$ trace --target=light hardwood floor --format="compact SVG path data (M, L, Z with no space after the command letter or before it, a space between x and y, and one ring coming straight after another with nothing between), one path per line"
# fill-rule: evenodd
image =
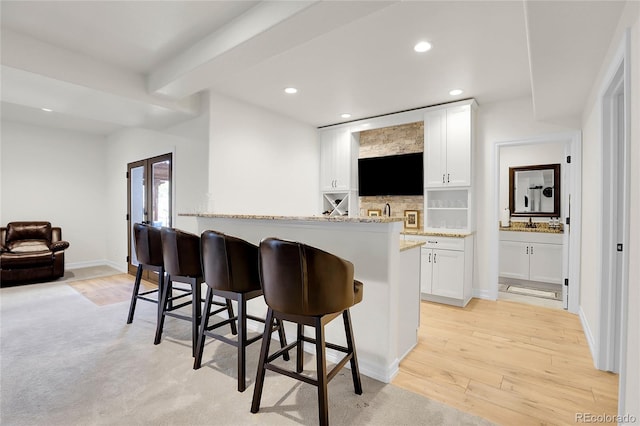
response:
M492 301L473 299L465 309L422 301L418 346L400 363L400 371L393 384L503 425L552 425L575 424L577 413L606 414L617 415L618 375L595 370L578 317L565 311L510 301ZM69 283L73 288L98 305L123 302L130 299L134 277L125 273L113 276ZM153 288L154 284L143 281L145 288Z
M400 363L400 371L393 384L503 425L552 425L575 424L578 413L617 415L618 375L595 370L581 325L578 317L565 311L509 301L492 301L473 299L464 309L430 302L421 302L421 320L417 347Z

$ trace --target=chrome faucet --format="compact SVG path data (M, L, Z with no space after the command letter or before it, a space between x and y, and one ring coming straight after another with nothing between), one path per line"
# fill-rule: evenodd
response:
M386 203L385 206L384 210L384 214L388 216L389 218L391 215L391 207L389 203Z

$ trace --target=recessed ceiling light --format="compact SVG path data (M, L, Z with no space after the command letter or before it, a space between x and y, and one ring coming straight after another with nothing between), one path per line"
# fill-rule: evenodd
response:
M292 87L288 87L284 89L285 93L289 94L293 94L297 93L298 90L296 88Z
M459 89L453 89L449 91L449 94L452 96L457 96L463 93L463 90Z
M350 118L351 116L352 115L348 113L345 113L341 114L341 117L344 118Z
M41 108L42 111L48 112L52 112L54 110L47 108Z
M425 41L421 41L414 46L414 50L417 52L422 53L427 51L431 49L431 44Z

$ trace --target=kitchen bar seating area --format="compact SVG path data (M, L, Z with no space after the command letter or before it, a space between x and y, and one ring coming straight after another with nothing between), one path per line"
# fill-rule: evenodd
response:
M350 361L355 393L362 394L362 390L349 308L363 300L363 284L353 279L354 269L353 263L314 247L294 242L265 237L260 242L259 247L239 238L212 230L205 230L199 235L179 229L135 223L135 249L140 263L133 291L130 312L127 323L131 325L136 299L141 299L158 303L155 345L160 343L165 322L169 318L191 321L193 368L197 370L202 364L206 335L237 347L237 390L242 393L246 388L246 347L251 343L262 341L251 412L259 411L266 368L317 386L318 396L319 424L329 425L327 384L346 363ZM338 316L343 316L346 346L325 342L325 324ZM313 343L317 360L317 380L312 380L302 374L305 342ZM144 268L158 273L157 300L147 298L153 291L139 292L141 277ZM269 308L266 318L247 313L247 301L260 299L265 289ZM327 375L326 348L345 352L344 358ZM295 373L270 365L275 358L282 357L284 361L290 361L290 353L295 347ZM295 342L288 344L282 320L297 322ZM264 331L252 337L248 336L247 319L264 324ZM273 354L268 353L273 332L277 332L280 349ZM305 337L304 324L315 325L315 338ZM221 333L212 331L229 325L234 340ZM188 284L191 291L173 287L173 282ZM205 282L207 286L206 299L201 298L201 287ZM189 307L191 312L187 315L179 309ZM237 303L235 316L231 299ZM188 301L177 301L187 296L192 296ZM211 326L210 321L214 316L218 319ZM214 300L214 296L223 298L223 302ZM179 295L174 298L173 291L179 291Z

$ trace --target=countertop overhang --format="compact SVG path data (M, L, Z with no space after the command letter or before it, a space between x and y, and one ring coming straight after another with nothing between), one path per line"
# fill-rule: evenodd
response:
M268 220L297 221L333 222L362 223L383 223L404 222L404 217L389 217L385 216L365 217L333 216L326 216L322 215L316 216L291 216L269 215L230 214L208 213L179 213L178 216L226 219Z

